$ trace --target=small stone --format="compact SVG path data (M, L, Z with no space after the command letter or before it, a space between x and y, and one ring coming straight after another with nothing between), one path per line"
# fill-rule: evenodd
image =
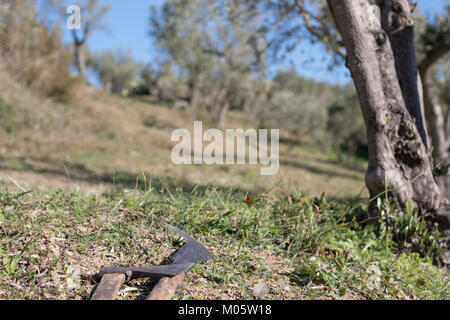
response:
M85 233L87 233L88 229L87 227L82 226L78 226L77 228L80 232Z
M31 218L35 218L40 215L41 211L38 209L36 209L27 215Z
M66 275L66 280L67 286L69 290L78 289L80 286L80 280L81 276L80 275L80 271L79 266L70 266L67 268Z
M442 259L444 263L444 264L449 265L450 265L450 252L445 252L443 255Z
M205 278L201 277L200 276L197 280L198 283L207 283L208 282Z
M268 294L269 293L269 289L267 285L263 282L261 282L256 285L255 285L253 289L253 293L254 297L261 298L262 298Z

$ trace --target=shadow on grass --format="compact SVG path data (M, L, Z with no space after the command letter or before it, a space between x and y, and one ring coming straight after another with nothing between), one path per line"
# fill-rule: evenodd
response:
M316 167L305 163L301 163L297 161L288 159L281 159L280 161L280 165L282 166L284 165L293 167L306 170L312 173L323 175L331 177L336 177L356 180L360 181L362 179L360 175L343 173Z
M118 189L127 189L146 190L150 187L154 189L166 190L172 193L191 193L196 192L200 194L204 193L208 190L214 189L218 191L235 193L239 192L243 193L252 192L262 192L269 191L261 188L249 190L236 187L226 187L209 184L195 184L185 179L178 179L168 176L156 176L144 171L145 177L141 173L120 171L114 171L98 173L88 168L82 164L77 164L41 157L20 157L10 158L0 157L0 170L11 170L19 172L31 172L40 174L67 178L71 182L85 182L91 184L105 184L110 185Z
M151 96L147 95L140 95L136 96L133 96L132 99L142 103L146 103L158 106L170 108L170 106L173 102L173 100L167 100L155 98Z
M360 165L349 162L345 162L337 160L329 159L324 159L306 155L301 155L294 153L280 151L280 156L283 156L287 158L296 158L309 161L316 162L333 165L336 166L361 173L365 173L366 169L364 168Z
M53 176L61 178L65 178L70 182L82 182L96 185L105 184L117 189L127 189L148 190L150 181L152 189L165 190L172 193L191 193L194 191L200 194L213 189L222 192L233 192L260 194L271 191L270 187L257 186L247 189L234 186L219 186L211 184L202 184L194 183L184 178L176 178L172 176L159 176L146 172L144 177L141 172L121 171L110 170L102 172L97 172L85 166L87 165L76 163L72 163L57 159L52 159L48 157L0 157L0 170L11 170L19 172L27 172L40 174L44 176ZM361 176L337 172L315 167L311 165L292 160L282 159L279 164L303 169L313 173L330 177L335 177L351 179L361 181ZM332 196L328 195L328 199L343 200L339 195ZM344 199L347 201L351 199Z

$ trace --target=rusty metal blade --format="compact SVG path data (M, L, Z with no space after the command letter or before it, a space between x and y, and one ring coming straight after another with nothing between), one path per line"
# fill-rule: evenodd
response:
M163 225L179 234L187 243L179 249L177 251L172 257L174 263L184 263L188 262L190 263L205 262L211 260L213 256L211 252L205 247L195 239L181 230L168 224L163 221Z

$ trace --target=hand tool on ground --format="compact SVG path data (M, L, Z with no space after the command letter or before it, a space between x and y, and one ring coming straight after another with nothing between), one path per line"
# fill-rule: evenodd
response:
M211 260L212 256L211 252L195 239L184 232L168 224L163 222L163 225L179 234L186 242L183 246L176 251L172 256L173 264L144 267L102 267L96 277L101 280L92 297L91 300L113 300L117 295L122 284L133 279L151 277L162 277L147 298L147 300L153 300L170 299L175 292L178 285L183 281L186 271L199 262L205 262Z

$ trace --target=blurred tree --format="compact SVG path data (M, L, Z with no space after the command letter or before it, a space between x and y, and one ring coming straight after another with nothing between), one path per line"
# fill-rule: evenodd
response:
M158 76L158 72L153 68L155 67L151 64L147 64L142 71L141 75L142 81L148 93L152 96L157 97L158 95L157 86Z
M324 147L333 147L338 155L339 161L343 159L343 150L353 155L360 150L364 150L367 146L364 124L354 86L348 86L343 88L301 77L294 69L287 71L279 71L274 79L269 83L271 87L258 91L257 98L248 109L252 117L258 120L260 127L281 128L291 134L293 138L303 142L312 143Z
M358 155L360 152L366 156L367 143L366 132L364 123L359 106L359 102L353 86L353 84L343 89L336 100L328 109L328 114L327 131L334 149L336 152L339 160L343 160L343 150L347 151L350 155Z
M245 87L242 83L251 81L252 77L265 72L265 50L267 46L265 39L266 30L261 28L262 23L258 8L252 5L248 5L245 0L226 0L218 2L203 0L167 0L158 12L154 7L151 21L152 29L151 34L157 39L156 43L167 55L170 59L178 76L185 78L186 90L182 91L190 106L208 113L215 122L221 122L233 99L237 95L241 95Z
M447 89L450 88L450 57L448 54L445 59L442 59L437 63L438 65L434 74L435 79L439 92L439 96L443 109L445 122L445 126L446 136L448 137L449 133L449 129L450 121L449 123L450 111L450 90Z
M60 99L68 99L71 85L73 81L69 71L71 56L62 43L62 32L60 28L52 26L46 21L40 18L36 7L34 3L26 0L0 0L0 61L11 76L20 82L40 91L44 94L53 96Z
M110 6L106 4L101 4L99 0L80 0L76 1L66 0L47 0L47 6L55 10L65 23L67 18L68 18L67 9L70 5L78 5L81 10L81 24L80 29L72 29L71 32L73 40L74 60L80 77L85 81L87 80L86 62L84 50L83 50L90 35L97 30L105 30L104 20L110 10Z
M323 143L325 136L325 132L327 121L327 108L318 101L314 96L304 92L297 93L287 90L275 90L266 104L262 107L258 113L258 117L264 122L262 127L275 128L281 128L292 135L299 140L307 140L312 143Z
M132 55L128 53L118 50L120 51L115 51L103 52L88 59L88 65L98 74L102 87L106 92L110 92L127 95L132 86L137 80L138 75L143 66L135 61Z
M189 92L187 76L186 75L176 71L177 67L173 61L169 60L162 61L162 69L158 71L153 71L154 77L153 82L153 86L149 88L153 94L155 96L161 99L170 101L183 100L189 101L190 97ZM149 82L149 87L151 84Z
M265 101L259 99L253 110L254 117L259 121L260 127L281 128L292 135L294 139L323 145L326 140L327 109L329 102L329 98L333 99L333 89L331 85L321 83L301 77L293 70L288 71L279 71L276 77L271 81L271 85L266 95Z
M441 168L446 168L450 165L449 152L450 142L447 135L446 120L445 115L439 97L439 90L435 76L437 63L441 59L449 58L450 46L450 5L447 5L445 14L437 15L433 21L428 22L420 34L418 45L419 56L420 60L419 67L420 75L423 87L423 94L425 114L428 126L428 130L433 148L433 154L435 165L439 164ZM439 177L439 183L442 191L450 200L450 177Z
M260 3L259 8L265 12L265 23L264 28L271 30L269 34L270 51L276 60L285 58L285 53L294 50L297 45L303 40L307 40L314 44L319 43L323 44L328 51L332 54L333 59L330 68L342 63L345 59L346 53L341 37L335 25L327 5L326 0L287 0L283 1L263 0L247 0L248 4Z

